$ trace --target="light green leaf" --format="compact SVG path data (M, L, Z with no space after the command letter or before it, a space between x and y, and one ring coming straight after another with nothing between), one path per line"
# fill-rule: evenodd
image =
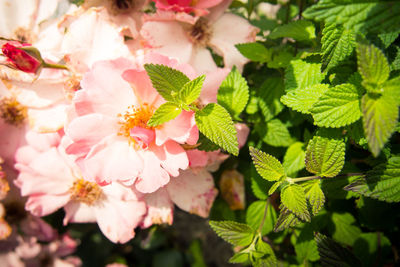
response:
M271 51L261 44L256 42L252 43L250 43L236 44L235 46L243 56L251 60L251 61L260 62L262 63L270 61L271 57Z
M344 60L351 55L354 50L356 44L355 39L355 32L350 29L344 29L343 26L332 23L328 23L324 28L322 35L321 44L322 42L323 65L322 67L327 70L337 66Z
M305 166L305 152L303 148L304 144L301 142L297 142L290 145L285 154L283 161L283 166L286 173L289 176L304 168Z
M309 111L314 103L317 102L320 97L329 89L329 85L325 84L316 84L306 88L289 91L286 95L282 96L281 99L282 103L296 111L300 112L304 114L309 114Z
M394 156L389 159L387 163L379 165L372 170L368 172L365 177L361 177L345 187L345 190L356 192L365 196L388 202L400 202L400 156Z
M156 64L145 64L144 67L146 71L149 76L153 86L164 99L168 101L175 101L175 95L179 92L183 85L190 81L190 80L186 75L179 71L171 68L167 66Z
M277 181L285 177L285 175L283 167L279 161L274 157L259 150L255 148L251 147L249 148L251 157L258 173L265 179L269 181Z
M354 217L349 213L345 212L346 213L338 213L334 212L331 217L332 223L327 226L332 235L333 239L339 242L347 245L352 246L361 233L360 228L354 225L356 221Z
M378 37L381 42L382 42L383 46L385 49L389 47L397 38L399 35L400 31L398 28L397 30L389 32L386 32L378 34Z
M315 27L313 23L309 21L303 20L296 20L285 25L279 26L274 29L268 36L268 38L273 39L275 39L285 37L289 37L294 39L298 41L308 41L316 38L315 31Z
M252 228L246 224L244 224L232 221L210 221L209 223L211 227L217 234L219 236L226 241L236 246L246 246L250 244L253 240L254 236L254 232Z
M200 132L204 134L210 140L228 152L234 155L238 155L239 150L238 146L237 135L233 122L228 112L221 106L215 103L211 103L195 113L195 120Z
M394 131L397 124L398 116L398 105L393 97L389 95L378 96L366 94L362 97L361 106L363 114L363 124L366 137L371 151L374 156L377 157L387 141Z
M246 81L241 75L238 70L234 67L222 83L218 91L217 98L218 103L222 106L234 117L238 116L245 108L249 98L249 89Z
M246 223L252 227L256 231L258 230L262 222L264 217L265 212L265 218L261 229L261 233L263 236L273 231L273 229L277 219L276 211L272 205L266 201L259 200L261 201L256 201L251 204L247 209L246 214Z
M257 91L258 100L258 104L262 113L265 118L265 122L270 120L277 115L283 110L284 106L280 101L280 97L284 94L284 85L281 77L268 77L263 83Z
M278 232L288 228L291 227L298 225L301 222L299 218L297 217L286 208L282 205L280 207L280 214L275 225L274 232Z
M267 123L266 128L267 131L263 138L263 141L269 145L278 147L283 146L285 147L290 145L292 141L291 135L290 134L286 126L278 119L273 119Z
M147 123L148 126L153 127L157 126L173 119L177 117L182 111L182 109L175 104L170 102L169 102L162 104L154 113L150 119Z
M350 251L331 239L321 234L317 233L315 237L318 247L318 249L322 266L348 267L361 266L362 265L358 258L353 255Z
M347 83L336 86L326 91L312 107L310 111L314 119L314 123L318 126L323 127L339 128L350 124L358 120L361 116L360 102L362 95L362 91L352 84Z
M309 142L306 152L306 159L305 164L308 171L322 177L333 177L337 175L341 170L344 164L345 150L345 144L343 140L330 138L319 136L314 136Z
M178 93L178 100L187 105L188 105L194 102L199 96L200 95L204 80L205 80L205 75L201 75L195 79L188 82L184 84Z
M259 239L256 244L255 246L256 252L255 250L252 254L252 262L254 267L270 267L277 266L277 260L275 255L272 249L269 244Z
M296 242L294 246L297 257L299 261L299 262L310 261L315 261L319 260L320 256L319 256L317 244L313 237L313 231L312 227L309 224L302 228L300 234L296 240Z
M303 189L300 185L294 184L290 184L282 190L281 195L281 199L282 203L289 211L293 213L298 217L303 220L310 221L310 215L308 211L306 199L306 196Z
M247 252L240 252L240 251L236 253L229 259L229 263L244 263L248 262L250 258L249 257L249 253Z
M325 76L325 74L321 73L321 63L311 63L300 59L291 61L290 65L285 69L285 90L288 91L296 89L303 89L313 85L321 83Z
M321 210L324 205L325 201L325 197L323 192L321 189L320 185L321 183L319 179L307 182L302 184L303 187L308 201L311 206L312 213L314 216Z
M254 165L253 164L250 168L251 186L253 193L258 199L265 200L268 198L268 190L271 186L273 183L262 178L258 173Z
M272 195L278 188L278 187L284 183L284 181L277 181L279 182L275 182L270 188L268 192L268 195Z
M397 30L400 23L400 17L396 15L400 13L400 3L396 1L362 0L321 0L316 4L305 10L303 14L306 19L314 19L318 21L324 21L328 23L335 23L344 25L345 28L365 32L379 32Z
M379 93L383 92L381 85L389 78L390 70L388 62L385 56L381 50L373 45L369 45L358 43L357 46L357 58L358 70L361 75L363 79L362 85L370 92Z

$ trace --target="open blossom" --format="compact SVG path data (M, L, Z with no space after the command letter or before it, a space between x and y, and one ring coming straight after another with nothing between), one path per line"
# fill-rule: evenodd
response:
M139 196L132 190L117 182L101 187L95 183L84 180L77 165L75 164L73 156L65 154L63 143L57 133L51 134L38 134L30 131L27 135L28 145L19 149L16 156L17 160L16 168L20 172L15 183L21 190L21 195L28 197L25 208L36 216L45 216L63 207L66 213L64 220L64 224L71 222L96 222L105 236L114 242L125 243L134 237L134 228L139 224L146 212L145 204L139 200Z
M197 16L203 16L209 13L208 9L215 6L219 4L222 0L167 0L153 0L156 4L157 9L178 12L183 12L191 14L192 13Z
M198 138L198 130L195 124L193 112L183 111L177 118L157 127L150 127L146 125L155 110L165 101L152 86L151 82L142 66L145 61L167 65L178 68L192 78L194 76L189 66L179 66L176 61L172 61L165 57L156 55L148 55L144 62L136 62L136 66L131 62L122 58L117 60L97 62L93 67L84 77L82 83L82 89L77 92L73 101L75 115L68 124L66 128L66 133L72 143L67 147L67 153L78 155L77 162L83 171L85 179L102 184L118 181L128 185L132 185L141 192L150 193L167 184L170 180L170 176L179 176L179 169L186 169L188 165L188 159L185 151L180 144L195 144Z
M214 52L222 56L224 60L225 67L232 68L235 64L240 71L244 65L249 60L241 55L234 45L240 43L253 42L258 31L256 27L252 26L248 21L236 15L228 13L222 14L217 14L211 13L207 16L201 17L193 24L176 20L176 16L169 16L165 13L159 13L154 15L145 17L145 21L140 32L143 37L146 41L147 48L153 51L170 57L177 58L183 63L187 63L194 67L198 73L213 72L217 67L208 48L212 48ZM233 24L235 28L234 32L231 29Z

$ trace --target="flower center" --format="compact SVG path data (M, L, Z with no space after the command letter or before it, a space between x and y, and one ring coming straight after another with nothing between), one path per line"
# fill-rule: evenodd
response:
M71 200L82 202L88 205L92 205L103 196L103 193L99 185L93 182L90 182L83 179L79 179L75 181L74 182L72 186L69 190Z
M34 42L36 38L35 37L32 31L23 27L19 27L14 31L14 35L15 39L23 43L30 43Z
M124 115L118 114L121 118L120 122L121 126L118 135L127 137L133 144L145 143L146 145L150 143L154 140L154 128L147 125L148 120L151 118L154 112L154 108L146 103L138 108L133 106L130 106Z
M134 8L135 6L134 0L111 0L111 10L114 15L116 15L120 13L123 13L128 12Z
M204 47L208 44L211 38L212 31L206 18L200 17L196 22L189 30L189 37L195 45L198 45Z
M8 123L14 125L20 125L24 121L27 116L27 109L26 107L21 105L14 97L9 97L11 98L3 98L0 102L0 116Z

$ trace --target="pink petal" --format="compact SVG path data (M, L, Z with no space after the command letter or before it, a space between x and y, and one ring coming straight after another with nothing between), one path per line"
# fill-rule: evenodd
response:
M214 182L211 174L205 170L195 173L191 170L181 171L179 176L172 179L170 183L166 187L172 201L180 208L191 213L197 214L202 217L207 217L218 191L214 186Z
M199 167L203 167L207 165L208 161L208 157L207 152L198 150L196 149L191 149L193 150L188 150L186 151L189 161L189 166L193 168Z
M191 139L192 144L194 140L190 136L197 133L195 128L194 133L192 130L195 126L193 118L194 118L194 113L192 112L183 111L179 116L174 119L163 124L160 128L156 128L156 144L161 145L169 140L173 140L177 142L182 144L186 142Z
M191 58L189 62L192 67L200 74L205 74L209 72L211 72L217 69L219 69L218 68L212 57L211 53L208 49L200 47L196 47L193 52ZM207 80L207 75L206 78Z
M245 144L250 131L249 127L246 124L242 123L236 123L235 126L237 133L237 137L239 145L239 148L242 148Z
M144 128L135 126L135 127L130 130L130 135L138 144L142 144L146 147L155 140L155 135L154 130Z
M206 77L200 96L201 103L205 105L209 103L216 103L217 101L217 93L222 82L226 77L229 74L230 70L229 68L218 68L213 71L206 73Z
M162 166L170 175L175 176L179 176L179 169L187 169L188 165L188 160L187 155L184 149L178 144L172 141L167 141L162 147L154 146L150 147L160 161Z
M54 212L60 208L66 205L70 199L70 198L69 194L57 195L48 195L42 194L44 195L31 195L25 205L26 210L30 211L33 215L38 216L45 216Z
M236 65L240 72L244 64L248 62L248 59L241 55L234 45L240 43L254 42L258 29L253 26L245 19L236 15L228 13L225 13L214 23L213 28L213 33L212 37L210 41L211 46L224 58L225 67L231 68ZM235 25L235 29L234 32L231 31L232 25Z
M70 222L81 223L92 222L96 222L96 217L93 208L83 203L78 202L74 201L71 201L71 202L64 206L65 216L63 222L64 225L66 225Z
M143 228L147 228L154 224L161 224L165 223L171 225L173 221L173 204L169 197L169 196L166 190L161 188L155 192L150 194L146 194L145 200L147 207L147 214L143 220L141 225Z

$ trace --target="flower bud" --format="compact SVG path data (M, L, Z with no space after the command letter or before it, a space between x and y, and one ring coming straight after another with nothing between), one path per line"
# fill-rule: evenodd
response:
M41 69L43 64L43 60L38 50L28 44L22 44L15 41L5 43L2 47L3 54L7 57L7 61L11 66L24 72L38 74Z

